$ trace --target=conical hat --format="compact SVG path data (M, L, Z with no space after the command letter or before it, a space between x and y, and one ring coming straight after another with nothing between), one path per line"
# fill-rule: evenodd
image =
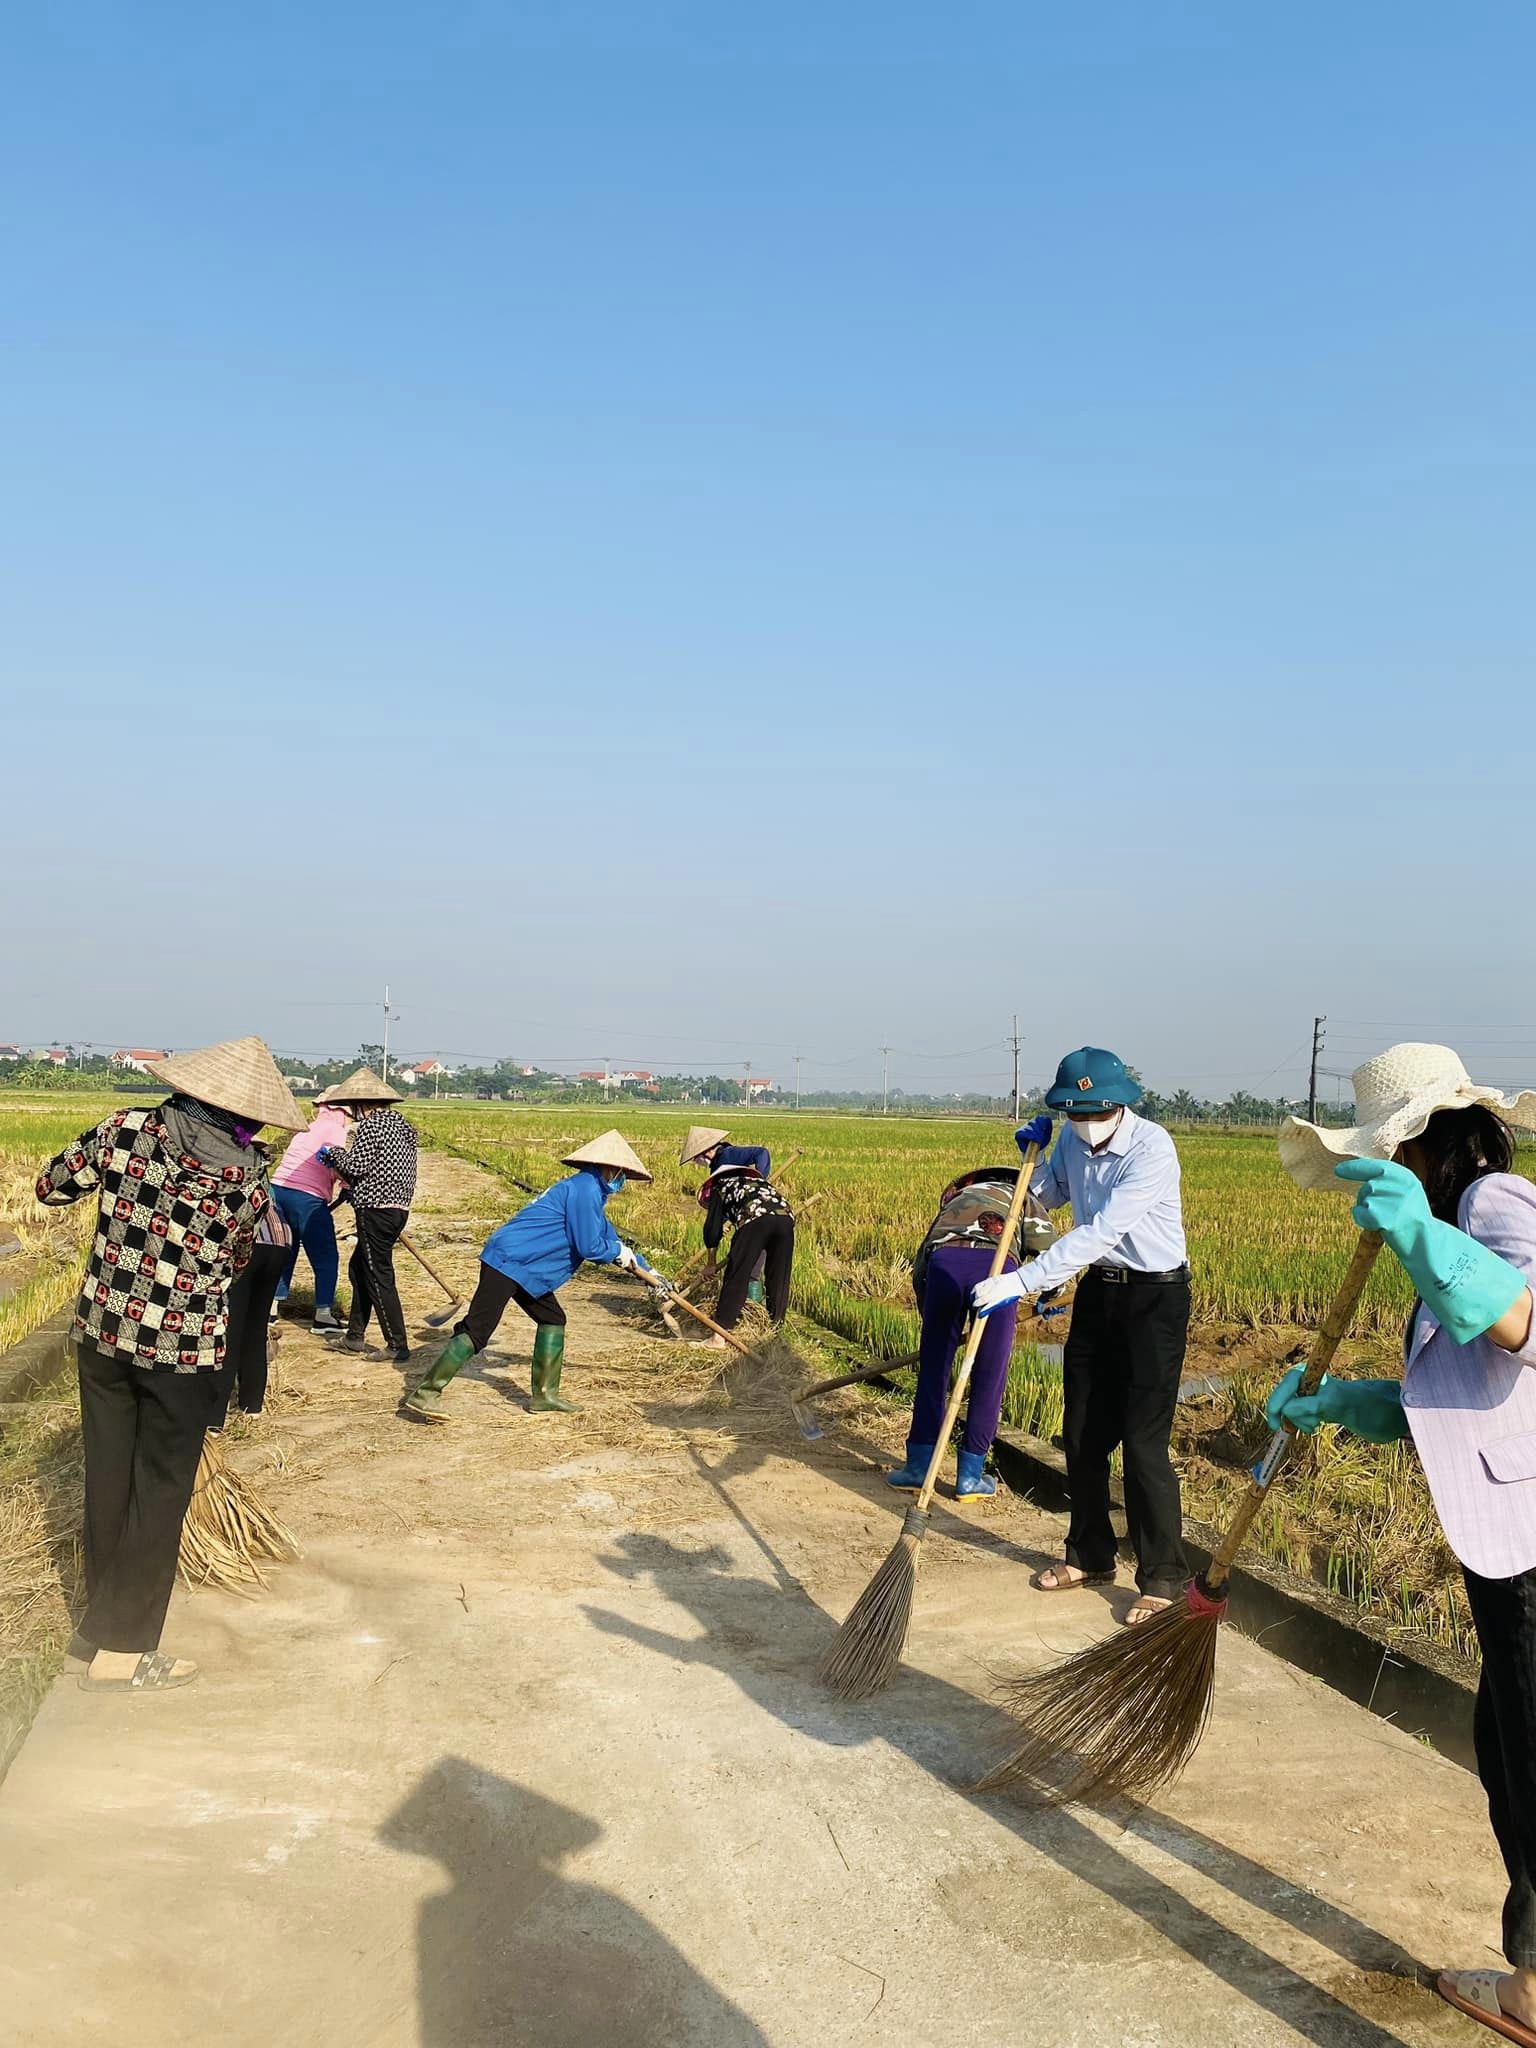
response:
M726 1139L728 1135L727 1130L703 1126L696 1126L689 1129L683 1142L679 1163L686 1165L698 1159L701 1155Z
M173 1089L215 1107L224 1109L259 1127L264 1125L301 1131L308 1121L276 1067L269 1049L259 1037L251 1036L168 1057L145 1068L147 1072Z
M573 1166L592 1165L605 1166L621 1171L628 1177L649 1182L653 1177L617 1129L611 1129L564 1157L562 1163Z
M392 1089L369 1068L365 1066L355 1071L348 1079L324 1090L315 1098L317 1103L353 1104L358 1103L394 1103L404 1099L400 1093Z

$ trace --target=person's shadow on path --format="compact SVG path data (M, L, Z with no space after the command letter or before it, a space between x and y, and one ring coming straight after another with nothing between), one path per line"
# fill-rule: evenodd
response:
M602 1838L601 1826L582 1814L452 1755L437 1762L379 1832L387 1846L440 1862L453 1886L422 1904L418 1928L418 1997L422 2048L666 2048L768 2048L767 2038L745 2013L711 1985L663 1935L622 1898L562 1874L562 1862Z
M867 1703L844 1704L822 1688L814 1673L837 1629L752 1532L773 1565L777 1584L736 1576L718 1545L689 1550L655 1534L635 1532L622 1536L608 1566L623 1579L647 1576L673 1601L695 1615L699 1636L671 1636L600 1608L584 1609L595 1626L680 1663L708 1665L730 1678L758 1707L813 1741L843 1747L887 1741L1065 1872L1140 1920L1238 1993L1320 2048L1398 2048L1400 2039L1280 1962L1112 1845L1068 1809L1030 1809L1002 1795L981 1795L968 1788L995 1756L1001 1718L995 1708L941 1679L906 1666L886 1693ZM1125 1831L1335 1952L1350 1969L1414 1979L1421 1975L1417 1962L1388 1938L1224 1844L1164 1815L1138 1808Z

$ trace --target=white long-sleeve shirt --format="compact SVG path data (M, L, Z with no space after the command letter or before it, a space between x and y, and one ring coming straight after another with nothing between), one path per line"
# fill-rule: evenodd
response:
M1165 1130L1126 1109L1108 1143L1096 1153L1070 1122L1064 1123L1050 1157L1032 1181L1032 1191L1049 1210L1070 1202L1075 1225L1020 1273L1027 1294L1059 1287L1092 1264L1115 1265L1142 1272L1170 1272L1187 1262L1180 1196L1180 1167L1174 1143Z

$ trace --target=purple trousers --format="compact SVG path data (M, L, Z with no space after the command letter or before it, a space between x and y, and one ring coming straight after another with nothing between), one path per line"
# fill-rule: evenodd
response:
M918 1378L909 1441L921 1445L937 1444L950 1391L951 1369L967 1316L972 1288L990 1274L993 1253L984 1246L940 1245L930 1256L923 1302ZM985 1456L997 1433L1019 1306L1012 1302L988 1315L970 1381L963 1450ZM1009 1257L1004 1271L1016 1271L1017 1261Z

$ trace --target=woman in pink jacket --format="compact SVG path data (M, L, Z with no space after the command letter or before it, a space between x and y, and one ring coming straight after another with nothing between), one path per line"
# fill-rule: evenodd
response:
M1503 1949L1511 1968L1446 1971L1437 1982L1443 1998L1503 2037L1536 2048L1536 1316L1536 1186L1514 1171L1514 1128L1536 1131L1536 1091L1510 1097L1473 1083L1454 1051L1413 1042L1390 1048L1355 1071L1356 1127L1331 1131L1293 1118L1280 1135L1281 1162L1302 1187L1324 1189L1345 1181L1355 1189L1354 1221L1381 1234L1417 1288L1400 1379L1324 1379L1316 1394L1299 1395L1300 1367L1286 1376L1268 1404L1268 1420L1308 1433L1329 1422L1371 1442L1411 1436L1448 1541L1460 1562L1483 1661L1474 1717L1474 1752L1510 1883L1503 1915Z
M339 1269L338 1247L330 1205L336 1191L336 1176L316 1156L323 1146L346 1146L351 1118L341 1106L318 1100L315 1119L293 1138L271 1178L273 1197L293 1236L272 1309L274 1318L290 1288L300 1245L308 1256L315 1275L314 1327L328 1329L342 1327L333 1309Z

